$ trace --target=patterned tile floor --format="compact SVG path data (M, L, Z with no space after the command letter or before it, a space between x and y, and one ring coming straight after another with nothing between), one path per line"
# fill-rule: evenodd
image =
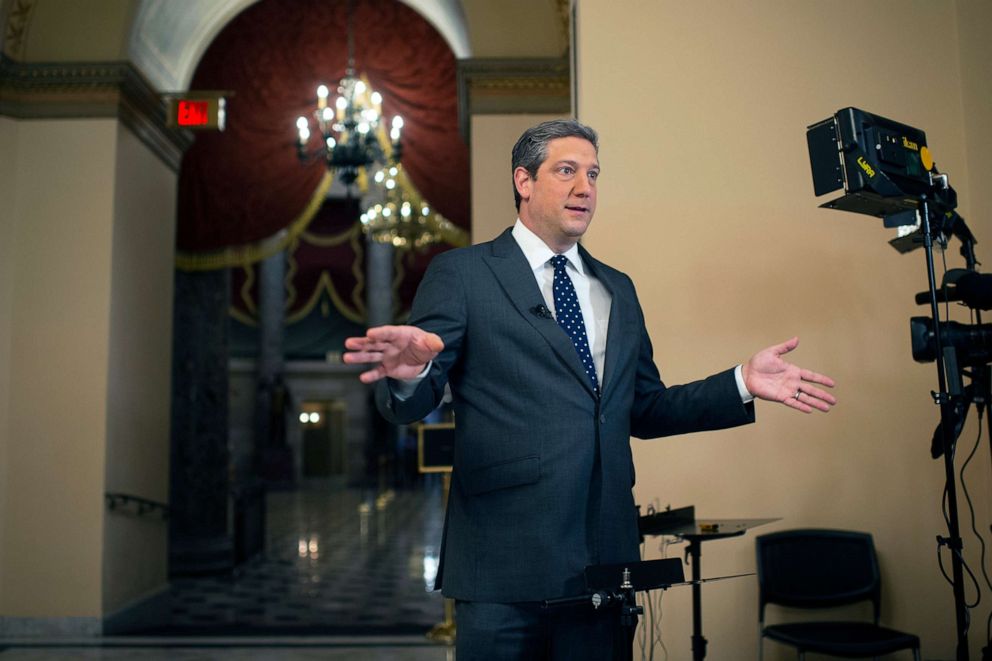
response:
M295 491L270 493L267 499L267 551L231 576L173 580L171 588L171 616L162 626L139 635L80 639L0 639L0 661L59 661L65 659L168 661L238 660L305 661L320 659L327 661L454 661L454 648L429 641L424 634L444 618L441 594L430 591L436 570L443 515L440 475L428 475L421 486L380 495L312 482Z
M243 565L234 576L177 579L172 582L171 621L161 629L141 632L145 634L208 635L329 635L422 634L444 618L441 594L431 591L436 570L443 518L441 485L438 476L429 476L421 487L380 494L313 483L293 492L271 492L267 498L267 545L265 554Z

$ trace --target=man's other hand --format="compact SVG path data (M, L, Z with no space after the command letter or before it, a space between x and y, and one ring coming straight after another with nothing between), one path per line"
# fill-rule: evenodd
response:
M831 378L797 366L784 360L783 356L796 348L799 342L798 337L794 337L786 342L769 347L753 355L742 367L742 375L747 390L757 398L781 403L805 413L811 413L814 408L827 413L836 403L836 398L815 384L833 388L835 384Z
M436 357L445 347L439 336L414 326L380 326L369 329L364 337L348 337L345 342L346 352L343 357L344 362L350 364L371 364L373 368L360 374L360 380L364 383L372 383L386 377L402 380L411 379L422 373L428 363Z

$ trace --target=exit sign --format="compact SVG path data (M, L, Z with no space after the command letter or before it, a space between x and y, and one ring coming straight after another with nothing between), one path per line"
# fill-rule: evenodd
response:
M169 108L167 122L170 127L195 130L224 130L226 115L225 109L226 103L225 97L191 93L187 96L178 96L169 98Z
M177 124L181 127L194 127L199 128L208 126L210 116L209 109L210 101L190 100L183 99L178 101L177 116Z

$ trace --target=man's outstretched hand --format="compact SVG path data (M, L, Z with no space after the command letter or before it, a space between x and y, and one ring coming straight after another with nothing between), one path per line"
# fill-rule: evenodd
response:
M753 355L742 367L742 374L747 390L757 398L781 403L805 413L810 413L815 409L826 412L837 402L834 396L818 387L816 384L832 388L835 384L831 378L797 366L784 360L783 356L797 347L799 342L797 336L783 343L769 347Z
M429 362L435 358L444 348L443 342L439 336L414 326L381 326L368 329L364 337L348 337L345 342L346 352L343 357L344 363L355 364L369 363L374 367L364 372L359 377L363 383L372 383L386 377L397 379L410 379L420 374Z

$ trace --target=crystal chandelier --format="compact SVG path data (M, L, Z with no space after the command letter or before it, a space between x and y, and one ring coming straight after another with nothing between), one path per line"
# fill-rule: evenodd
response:
M353 0L349 0L347 24L348 58L345 75L338 83L333 106L329 104L330 89L322 83L317 89L317 108L313 115L323 144L311 152L309 147L311 132L308 119L302 115L297 120L298 137L297 149L300 160L306 162L322 156L351 193L351 188L370 166L388 162L398 163L401 156L400 135L404 120L398 115L393 117L389 136L390 152L387 158L381 142L380 127L382 96L371 88L367 81L356 75L354 57L353 12Z
M307 148L311 133L307 119L301 116L297 119L298 135L298 154L301 160L306 161L323 155L329 168L334 169L343 183L349 187L356 182L363 170L386 159L378 134L381 115L381 95L371 89L368 83L354 75L350 68L337 87L338 94L334 107L328 105L329 90L325 84L317 87L317 110L314 115L324 145L315 152L308 152ZM399 162L401 150L400 135L403 124L402 116L393 116L390 134L391 144L391 160Z
M311 114L321 141L315 149L310 146L312 136L310 120L304 115L297 119L297 154L302 163L323 157L327 166L345 186L349 197L357 190L362 214L360 219L363 230L372 240L402 249L412 248L421 249L440 241L460 244L466 242L461 230L432 210L403 172L401 161L403 119L398 114L392 118L387 132L382 113L382 95L371 87L368 80L356 73L354 58L353 0L349 0L347 25L348 59L345 75L338 83L332 103L330 89L322 83L316 90L317 109Z
M378 242L391 244L398 249L411 249L422 250L431 245L443 241L452 245L464 245L466 241L462 230L432 209L406 177L401 164L397 162L376 172L373 180L381 194L380 198L370 203L360 218L364 232Z

